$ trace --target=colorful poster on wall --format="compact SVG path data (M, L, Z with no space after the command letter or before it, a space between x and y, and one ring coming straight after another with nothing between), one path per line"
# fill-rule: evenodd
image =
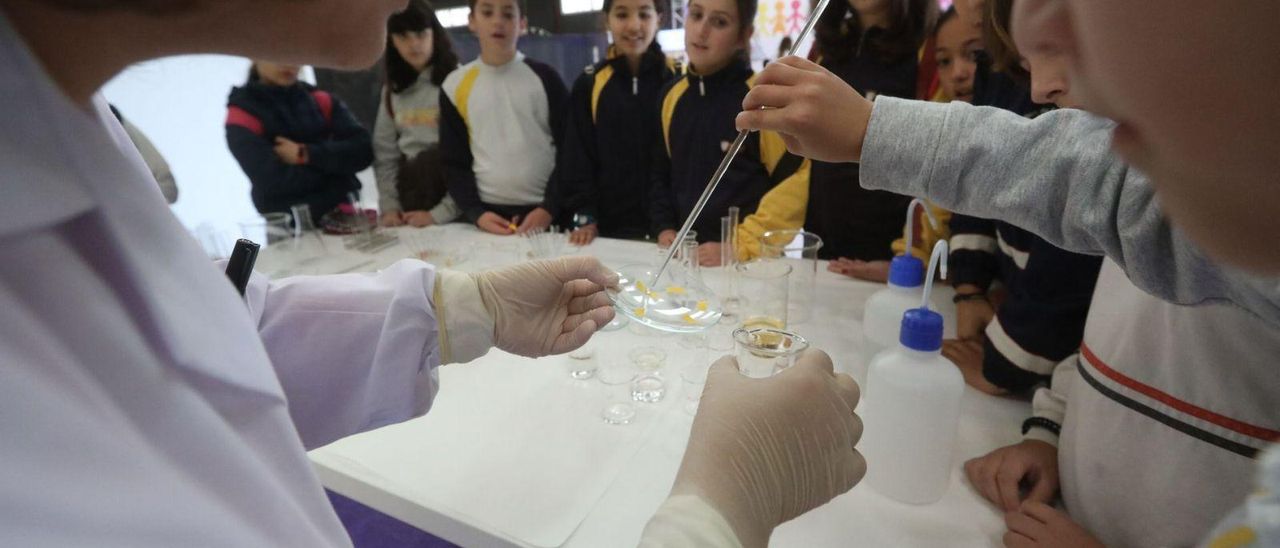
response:
M771 60L777 58L779 45L786 36L797 37L803 28L811 9L809 0L760 0L755 21L755 32L753 58L757 60Z

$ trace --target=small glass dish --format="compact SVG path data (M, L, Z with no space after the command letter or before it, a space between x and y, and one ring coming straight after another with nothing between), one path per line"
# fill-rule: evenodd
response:
M642 346L631 349L628 354L628 357L637 370L647 373L656 371L662 368L666 362L666 352L659 348L647 346Z
M662 376L655 374L648 374L640 377L633 381L631 387L631 396L634 401L642 403L655 403L659 402L664 398L666 391L666 383Z
M655 267L644 265L629 265L618 270L619 278L618 289L609 289L609 295L619 313L634 322L662 331L673 333L695 333L704 331L717 323L721 316L721 300L697 276L685 276L676 272L680 270L675 264L668 268L658 280L654 280Z

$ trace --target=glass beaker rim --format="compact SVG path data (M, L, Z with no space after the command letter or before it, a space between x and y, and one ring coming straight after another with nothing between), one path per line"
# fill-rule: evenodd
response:
M781 329L769 327L751 328L738 327L733 333L733 337L736 342L749 347L755 353L772 357L780 357L796 355L807 349L809 345L807 339L796 333ZM761 333L772 333L791 341L790 345L783 349L779 349L760 346L755 343L756 336Z
M752 278L761 279L776 279L783 278L791 274L794 269L791 265L778 261L770 261L759 259L753 260L735 265L735 268L738 273ZM772 270L767 271L762 270L767 268Z
M791 251L813 251L815 252L824 246L824 242L820 235L811 231L800 229L784 229L782 230L772 230L764 232L760 237L760 245L764 248L772 250ZM768 243L772 236L786 235L790 235L783 244ZM796 239L802 235L804 238L805 245L793 245Z

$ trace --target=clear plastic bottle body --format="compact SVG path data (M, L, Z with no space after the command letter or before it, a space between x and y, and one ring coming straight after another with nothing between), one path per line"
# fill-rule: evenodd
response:
M903 287L889 283L886 288L875 293L868 300L864 308L863 331L867 351L865 356L875 356L884 350L897 347L903 314L908 310L920 306L920 287Z
M927 504L938 501L945 493L950 483L952 459L964 382L957 368L941 356L939 351L915 351L899 345L877 355L870 365L860 413L864 421L864 434L858 446L869 464L865 482L878 492L898 501L914 504Z

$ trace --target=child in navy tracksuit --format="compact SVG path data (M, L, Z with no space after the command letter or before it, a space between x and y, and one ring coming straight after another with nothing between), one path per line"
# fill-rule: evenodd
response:
M671 245L681 224L685 220L738 133L733 123L755 78L744 54L752 33L757 4L747 0L738 0L731 16L695 0L689 3L685 35L690 64L688 74L667 84L661 95L653 152L653 182L650 207L652 228L660 245ZM809 161L788 153L780 135L774 132L752 132L731 167L694 225L700 245L699 258L703 266L720 264L720 220L732 205L739 207L745 218L737 228L737 258L747 260L759 254L758 240L765 231L802 228L805 217L809 183Z
M605 60L589 68L573 85L564 142L559 164L563 208L574 217L573 243L586 244L597 236L616 238L639 238L650 235L649 200L652 143L656 136L651 117L656 110L661 89L679 74L676 65L668 60L655 40L659 17L666 2L651 0L606 0L603 9L614 41Z
M354 175L369 166L373 160L369 132L357 122L343 103L331 95L297 79L299 67L256 61L244 86L234 88L229 96L226 132L229 148L250 180L252 200L260 213L290 212L292 206L302 204L309 205L314 221L348 199L350 193L358 193L361 185Z

